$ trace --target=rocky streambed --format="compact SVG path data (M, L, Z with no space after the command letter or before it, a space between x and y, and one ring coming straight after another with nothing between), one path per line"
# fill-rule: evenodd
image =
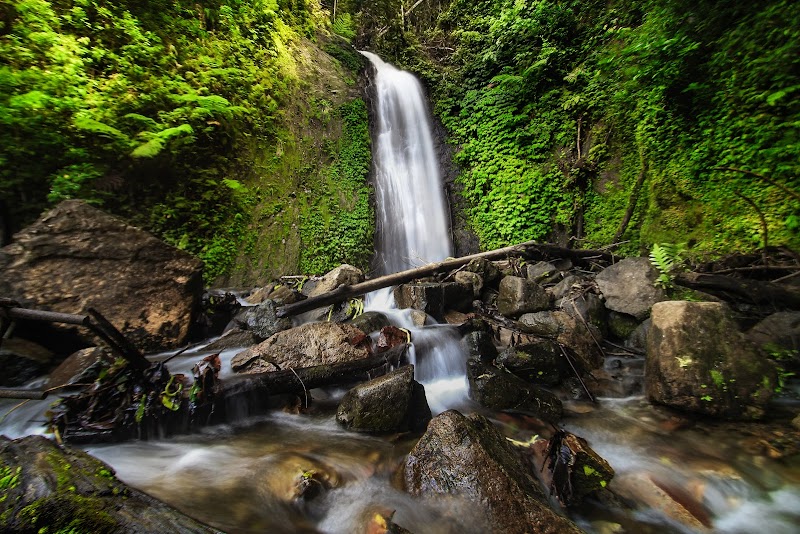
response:
M798 519L800 408L792 391L800 330L795 285L754 279L722 283L713 273L671 274L668 285L646 258L599 258L547 246L499 261L475 260L458 269L396 287L391 296L400 309L366 309L355 299L290 320L277 317L281 306L363 280L363 274L345 265L318 279L289 278L249 291L209 293L199 325L212 335L225 328L225 333L176 356L175 349L149 357L154 367L133 375L101 350L70 357L50 378L50 387L84 383L82 400L56 410L56 438L66 441L116 440L114 445L83 444L91 454L109 463L109 468L37 438L2 441L4 498L0 506L5 527L17 531L72 527L153 531L146 523L136 526L137 512L126 511L126 483L215 528L230 532L578 532L752 532L754 525L770 525L770 532L793 532ZM5 416L0 431L13 438L44 429L27 421L42 417L42 407L28 403ZM106 516L96 525L34 511L45 501L51 510L79 510L90 502ZM2 253L5 265L22 266L26 247L41 251L43 226ZM170 326L154 328L155 314L145 314L149 342L173 331L182 341L187 331ZM38 290L5 280L12 298L34 306ZM121 331L143 332L141 324L120 318ZM47 367L46 358L35 356L31 377ZM180 274L168 282L192 284L193 275ZM86 240L78 238L76 256L86 257ZM5 358L26 359L25 350L16 349ZM57 212L47 224L61 233ZM203 528L186 518L187 532ZM102 390L103 410L93 401ZM50 468L35 458L54 460ZM49 272L71 272L53 265ZM4 413L16 405L5 401Z

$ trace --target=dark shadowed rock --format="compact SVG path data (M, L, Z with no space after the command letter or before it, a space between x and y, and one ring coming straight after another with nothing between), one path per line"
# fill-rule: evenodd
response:
M463 269L463 271L476 273L480 275L487 286L492 286L498 282L501 276L500 270L495 266L493 262L492 262L482 258L471 260Z
M500 283L497 304L498 311L502 314L508 317L518 317L523 314L545 310L550 307L550 295L539 285L524 278L513 276L505 276Z
M497 365L506 369L528 382L538 384L551 385L557 385L570 373L569 365L557 344L548 340L542 340L538 342L508 347L499 354L495 361Z
M542 284L555 281L560 277L560 272L554 264L549 262L540 261L532 265L528 265L526 269L526 277L531 281Z
M647 258L637 257L639 258L626 258L604 270L596 276L595 280L605 300L605 304L608 309L633 316L640 321L644 320L648 315L652 306L656 303L666 299L666 293L655 285L658 275Z
M483 278L479 274L468 271L460 271L455 274L454 278L455 282L467 288L472 292L473 298L479 298L481 294L484 284Z
M63 202L42 216L39 220L16 235L14 242L0 250L0 294L18 300L23 306L72 314L85 314L90 307L98 310L141 349L154 350L180 346L187 338L194 315L199 308L202 285L201 261L192 256L166 244L149 234L80 201L72 200Z
M669 301L656 304L651 313L652 324L648 334L645 382L647 396L653 402L688 411L729 418L753 419L762 417L777 384L775 367L739 332L728 307L719 303Z
M233 370L240 373L254 373L345 362L365 358L370 355L369 340L362 331L349 324L327 323L310 323L294 328L279 332L263 342L236 355L231 362Z
M634 332L641 322L631 315L618 312L612 311L608 313L608 329L610 334L618 340L625 340Z
M258 337L252 332L238 328L233 328L225 333L216 340L205 346L203 350L218 352L233 348L248 347L258 343L263 340Z
M278 332L292 328L292 322L291 318L277 318L277 309L280 304L272 299L268 299L255 306L246 308L240 316L244 323L245 329L251 332L262 340L266 339Z
M146 494L127 486L118 480L109 466L78 449L58 447L55 443L41 436L30 436L12 441L0 435L0 463L4 478L3 497L0 501L0 514L3 518L2 531L7 532L121 532L140 534L160 532L189 533L204 533L219 532L194 520Z
M555 305L568 314L597 328L598 331L604 338L608 332L607 311L601 299L595 294L586 292L573 295L569 295L559 300Z
M415 282L397 286L394 290L394 295L399 308L411 308L422 311L438 319L442 319L445 311L449 309L464 310L468 308L472 301L472 294L470 290L459 284L452 282L444 283L422 282Z
M517 455L505 439L489 420L479 415L464 416L457 411L451 410L441 414L432 420L426 432L407 457L404 469L405 487L411 494L432 497L440 495L455 495L469 500L485 513L487 522L495 532L507 534L524 533L578 533L582 531L570 521L554 512L546 503L546 498L535 480L530 476Z
M760 348L769 353L800 351L800 312L779 312L768 316L750 329L747 333L747 337Z
M478 330L466 334L462 337L461 344L468 358L476 358L485 363L490 363L494 361L498 353L490 335L486 331Z
M65 360L54 370L51 373L46 387L51 388L59 386L77 384L92 384L96 379L101 369L101 365L103 361L114 361L114 357L108 349L100 347L90 347L76 352L71 355Z
M560 420L563 414L562 403L554 394L529 383L508 371L482 362L477 358L473 358L468 361L467 374L470 387L470 397L483 406L491 409L529 414L546 421L554 423Z
M390 324L388 317L383 313L375 311L367 311L354 318L348 323L368 334L381 330L384 327Z
M53 352L31 341L25 339L13 338L3 340L0 349L0 386L9 386L13 387L22 385L39 376L45 374L53 357Z
M361 432L389 432L411 430L420 432L431 418L431 412L425 397L424 387L414 380L414 368L410 364L383 376L359 385L347 392L340 402L336 417L337 421L350 430Z

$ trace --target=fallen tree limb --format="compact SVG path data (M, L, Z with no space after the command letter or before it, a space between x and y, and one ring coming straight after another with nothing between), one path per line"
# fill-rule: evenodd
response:
M737 300L759 305L768 305L778 308L800 309L800 289L789 286L784 286L768 282L753 280L743 280L720 275L695 273L680 273L674 277L675 283L682 286L707 292L726 300Z
M314 388L325 386L335 386L369 379L384 375L394 367L398 367L404 359L408 345L403 343L381 354L358 360L334 364L241 375L218 382L215 389L215 398L233 404L238 400L262 399L267 396L289 393L302 393Z
M595 260L611 263L615 261L616 256L610 253L596 250L571 249L530 241L520 244L434 263L365 281L358 284L341 286L334 290L293 304L282 306L277 309L277 316L281 318L302 313L387 287L400 284L463 266L473 260L480 259L492 260L514 255L522 256L528 259L540 260L554 258L568 258L577 263L589 263Z

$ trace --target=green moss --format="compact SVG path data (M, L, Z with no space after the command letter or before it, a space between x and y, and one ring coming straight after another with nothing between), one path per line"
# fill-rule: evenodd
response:
M723 374L719 371L713 369L709 371L712 380L717 387L721 388L725 387L725 380Z

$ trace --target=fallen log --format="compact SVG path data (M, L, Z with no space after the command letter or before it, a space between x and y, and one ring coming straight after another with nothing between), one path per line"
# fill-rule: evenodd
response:
M571 249L530 241L520 244L457 258L453 258L369 280L355 285L344 285L324 294L295 303L279 307L276 314L280 318L296 315L387 287L397 285L438 273L458 268L476 259L494 260L516 255L527 259L540 260L555 258L568 258L577 263L588 263L598 260L612 264L617 256L607 252L594 250Z
M800 289L793 286L783 286L775 283L756 280L739 279L720 275L696 273L678 273L674 278L675 283L682 286L706 292L728 301L737 301L760 305L767 305L779 309L800 309Z
M214 395L216 402L224 401L225 405L241 406L244 402L251 410L268 396L290 393L307 395L310 389L326 386L334 386L366 380L380 376L401 365L405 358L408 345L403 343L381 354L358 360L341 363L244 375L226 379L217 383ZM216 416L226 419L225 406L219 406L220 410L215 407Z

